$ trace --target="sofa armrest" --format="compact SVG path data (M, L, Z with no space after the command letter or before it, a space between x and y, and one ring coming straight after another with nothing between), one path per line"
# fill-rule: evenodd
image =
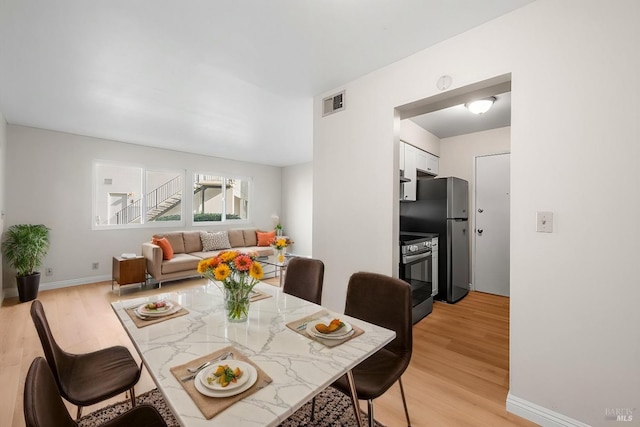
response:
M142 245L142 254L146 259L146 263L147 271L151 276L157 280L159 280L161 273L161 267L163 258L163 254L161 249L159 246L149 242L144 242Z

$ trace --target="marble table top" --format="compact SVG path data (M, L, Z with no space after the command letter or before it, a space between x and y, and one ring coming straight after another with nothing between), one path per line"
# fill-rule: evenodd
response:
M256 288L273 296L251 303L247 323L229 323L224 313L222 293L211 281L209 284L175 292L113 302L112 307L132 340L144 363L178 420L184 426L194 427L231 426L277 426L310 399L359 363L395 338L395 332L339 313L339 317L363 329L365 333L342 344L331 348L287 328L286 324L318 312L322 307L285 293L279 288L263 283L258 284ZM274 380L270 385L252 394L209 420L205 419L191 398L171 373L169 369L215 351L232 344L266 372ZM160 299L176 301L188 310L189 314L138 329L124 309Z

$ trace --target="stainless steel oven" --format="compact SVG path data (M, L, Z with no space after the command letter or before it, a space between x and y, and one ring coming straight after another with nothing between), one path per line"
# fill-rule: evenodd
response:
M400 256L399 277L411 285L412 289L413 311L413 320L414 324L431 313L433 305L433 297L438 291L438 234L426 233L400 233Z

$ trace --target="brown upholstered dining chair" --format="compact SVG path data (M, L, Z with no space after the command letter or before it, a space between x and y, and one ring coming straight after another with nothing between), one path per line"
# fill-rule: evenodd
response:
M409 364L412 352L412 303L411 288L409 284L401 280L376 273L359 272L352 275L349 281L346 299L345 314L395 331L397 336L391 342L355 367L352 371L355 380L356 390L359 399L368 401L369 425L374 427L373 399L382 395L398 380L408 425L411 425L401 378ZM347 377L343 376L332 385L350 396L350 391Z
M314 303L321 305L324 271L324 265L322 261L314 259L298 257L293 257L287 264L285 279L283 287L283 292L287 293ZM315 396L312 400L311 415L311 421L314 421L315 407Z
M283 288L284 292L317 304L321 304L324 272L324 265L322 261L315 259L295 257L288 261Z
M24 414L26 427L77 427L78 425L70 416L62 400L53 375L50 368L44 358L38 357L33 360L27 374L24 390ZM139 405L111 420L101 425L105 427L135 426L156 427L167 427L162 417L154 407L149 405Z
M114 346L84 354L74 354L64 351L56 342L49 326L42 303L38 300L32 302L30 312L41 342L45 356L51 370L60 393L66 400L78 406L77 419L81 417L82 407L91 405L107 399L129 390L131 399L132 407L135 406L135 394L134 387L140 378L141 370L127 348L122 346Z

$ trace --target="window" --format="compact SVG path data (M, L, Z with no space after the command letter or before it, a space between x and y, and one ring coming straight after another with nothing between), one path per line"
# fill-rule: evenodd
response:
M181 222L183 208L182 197L184 186L184 171L160 171L122 164L102 162L94 162L94 224L96 228L109 227L116 228L138 226L149 223L160 222Z
M195 173L194 178L193 203L193 222L217 222L239 220L248 220L249 193L250 180L246 179L225 177L216 174L203 174Z

